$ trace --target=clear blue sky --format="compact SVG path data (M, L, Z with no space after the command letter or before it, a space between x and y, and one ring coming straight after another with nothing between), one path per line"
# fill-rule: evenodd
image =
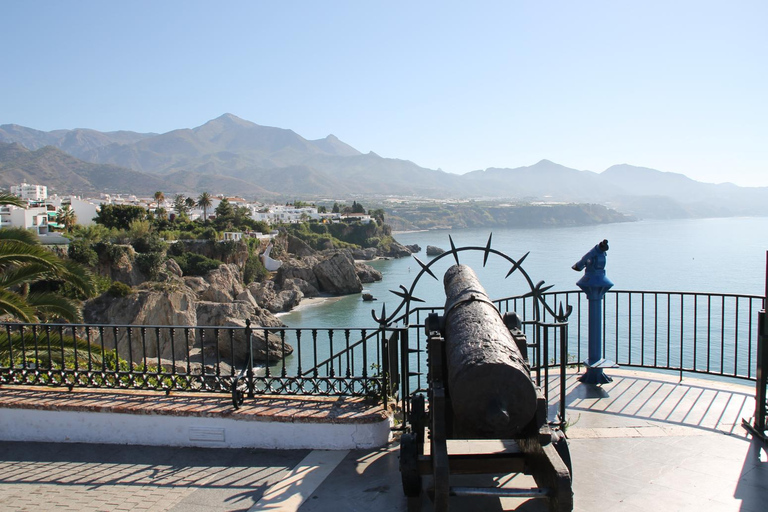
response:
M768 1L572 1L424 2L312 1L237 2L155 1L22 1L4 1L0 7L0 34L4 48L0 74L0 124L14 123L46 131L63 128L157 132L194 127L228 112L258 124L288 128L311 140L332 134L361 151L414 161L421 166L459 173L490 167L519 167L547 159L575 168L600 172L614 164L625 163L685 174L701 181L768 187Z

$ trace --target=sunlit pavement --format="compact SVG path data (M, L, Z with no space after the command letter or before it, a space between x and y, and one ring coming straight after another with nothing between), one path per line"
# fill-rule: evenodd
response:
M0 445L0 508L10 511L33 510L129 510L222 511L247 510L358 511L374 512L409 509L400 484L397 443L383 449L334 452L299 450L236 450L13 442ZM745 434L740 422L754 413L753 387L687 377L680 383L677 377L655 373L612 370L613 382L601 387L585 386L569 375L567 389L570 447L574 470L574 509L580 511L764 511L768 498L768 464L765 450ZM451 511L547 510L545 502L487 498L450 498ZM534 485L528 476L499 476L495 483L528 487ZM411 510L431 510L429 499L424 497L411 504ZM489 476L484 484L494 483Z

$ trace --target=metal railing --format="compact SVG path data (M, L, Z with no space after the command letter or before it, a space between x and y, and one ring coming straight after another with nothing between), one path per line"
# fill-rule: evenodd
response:
M606 293L603 303L602 327L603 343L602 357L612 360L624 367L670 370L679 373L681 380L686 372L749 380L754 380L757 360L757 316L764 303L764 297L751 295L656 291L611 291ZM586 360L588 331L588 302L580 291L546 293L545 298L553 304L562 304L573 307L570 322L567 357L572 364ZM500 301L503 307L518 307L520 299Z
M602 321L603 347L602 357L615 361L622 367L674 371L682 381L685 374L697 374L754 381L759 374L765 381L768 374L768 356L762 366L758 360L758 312L764 305L764 297L752 295L651 291L609 291L604 298ZM547 292L543 296L553 311L573 307L566 326L557 321L544 308L540 321L529 320L533 315L535 297L510 297L494 301L501 313L515 311L523 320L523 330L528 339L530 364L533 378L542 388L547 398L558 402L557 414L564 418L564 378L550 390L550 369L559 368L563 375L567 366L577 366L587 359L588 345L588 302L581 291ZM416 308L410 312L410 317L396 319L409 327L408 344L403 346L401 385L405 396L426 391L428 385L426 373L426 339L424 323L429 313L441 312L443 308Z
M249 320L243 327L53 324L0 323L0 385L10 384L147 390L229 392L236 381L243 382L243 372L248 372L248 394L283 394L379 396L383 389L384 373L381 356L386 334L378 329L303 329L252 327Z
M263 331L263 340L272 337L282 349L282 356L272 365L269 360L269 356L261 358L263 365L258 366L255 348L257 344L252 342L245 365L232 382L232 395L234 407L239 407L246 396L252 398L257 395L310 395L333 396L360 396L386 401L391 387L388 383L389 375L397 369L390 369L389 358L382 356L390 351L388 335L401 329L329 328L257 328L252 329L255 334ZM287 340L291 342L290 354L286 354Z
M429 313L442 311L438 308L417 308L389 324L404 327L345 328L333 329L251 327L249 322L243 327L97 325L0 323L0 383L75 387L228 392L240 388L241 396L290 395L364 396L384 400L396 394L401 399L428 389L424 324ZM685 374L703 374L754 381L766 380L768 357L758 360L758 311L765 306L763 297L750 295L648 291L608 291L603 304L603 357L616 361L621 367L659 369ZM563 396L562 388L549 390L549 369L579 364L587 356L588 304L580 291L544 293L553 311L572 306L567 328L546 313L537 321L531 321L534 297L512 297L494 301L501 312L516 311L522 318L530 349L529 360L537 382L554 401ZM757 406L765 426L765 403Z

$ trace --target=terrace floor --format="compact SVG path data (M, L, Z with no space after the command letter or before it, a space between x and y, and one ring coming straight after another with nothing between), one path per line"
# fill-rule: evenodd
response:
M189 512L246 510L315 511L394 511L410 509L400 485L397 443L375 450L332 451L243 449L237 450L11 442L0 445L0 501L2 510L168 510ZM723 511L762 512L768 502L768 459L765 446L747 437L740 420L754 414L754 387L720 381L678 377L654 372L609 370L615 381L600 388L579 384L574 373L567 380L570 449L573 462L574 511ZM450 511L547 510L543 501L488 498L451 498ZM522 486L533 486L526 476L496 478L499 482ZM411 510L431 510L429 499L425 497L410 504Z

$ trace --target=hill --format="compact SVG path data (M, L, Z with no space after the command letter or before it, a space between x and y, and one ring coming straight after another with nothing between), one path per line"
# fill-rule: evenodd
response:
M332 135L316 140L308 140L291 130L259 125L230 114L225 114L196 128L174 130L163 134L144 134L124 131L104 133L85 129L44 132L15 125L0 125L0 141L21 144L32 151L52 146L77 158L81 162L70 162L74 167L60 177L56 187L73 189L85 186L82 179L116 190L124 184L152 189L156 185L167 193L179 192L193 194L206 190L212 193L236 193L245 197L269 198L277 195L304 198L358 198L362 196L417 196L442 199L455 198L572 203L599 203L643 218L691 217L745 215L768 215L768 187L746 188L727 183L715 184L697 182L683 175L623 164L613 166L601 173L572 169L545 159L531 166L515 168L490 168L457 175L421 167L410 161L382 157L372 152L364 154ZM49 165L41 165L38 173L32 167L16 165L3 183L25 176L27 181L43 183L52 178ZM115 176L115 167L142 173L144 183ZM89 174L82 165L88 163L107 166L90 168ZM20 148L6 148L7 159ZM65 158L58 155L61 170Z

